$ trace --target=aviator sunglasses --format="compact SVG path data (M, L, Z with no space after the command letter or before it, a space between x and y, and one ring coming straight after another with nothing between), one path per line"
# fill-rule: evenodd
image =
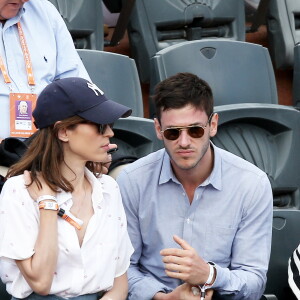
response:
M170 127L163 130L161 132L167 140L174 140L178 139L182 130L187 130L188 134L193 138L200 138L204 135L205 129L210 122L212 117L214 113L212 113L209 118L205 126L198 125L194 125L179 127Z

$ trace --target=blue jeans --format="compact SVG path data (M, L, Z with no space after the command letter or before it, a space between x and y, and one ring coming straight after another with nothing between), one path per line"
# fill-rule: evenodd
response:
M33 293L27 297L23 299L15 298L13 296L11 300L65 300L67 299L54 295L50 295L42 296L35 293ZM71 298L68 298L68 300L98 300L102 295L103 297L103 293L99 292L101 293L89 294Z

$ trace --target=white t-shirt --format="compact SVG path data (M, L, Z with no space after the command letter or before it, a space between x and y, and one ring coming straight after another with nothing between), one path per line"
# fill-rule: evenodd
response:
M130 263L130 259L133 249L127 231L127 224L118 185L111 176L103 175L98 179L86 168L86 174L93 188L92 198L94 214L90 219L81 248L74 226L58 216L58 237L59 255L50 293L66 298L92 293L111 288L115 277L120 276L126 272ZM39 211L37 203L31 198L24 184L24 176L20 175L8 179L3 188L0 198L0 273L2 281L6 284L8 293L17 298L25 298L33 292L16 265L15 260L27 259L33 255L39 228ZM57 195L58 203L61 208L68 209L72 206L71 193L62 192Z

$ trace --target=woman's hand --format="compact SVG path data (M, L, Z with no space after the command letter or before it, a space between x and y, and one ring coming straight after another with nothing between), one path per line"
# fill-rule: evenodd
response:
M167 293L162 293L160 292L155 295L153 299L154 300L199 300L200 298L200 289L187 283L183 283L175 288L172 292L165 294ZM212 300L213 290L207 290L206 293L205 300Z
M39 174L38 173L38 178L42 186L40 189L34 181L31 185L31 179L30 172L26 170L24 172L24 180L27 187L28 192L30 195L32 199L36 201L38 197L45 195L49 195L54 196L57 194L52 190L50 188L46 183L43 177Z

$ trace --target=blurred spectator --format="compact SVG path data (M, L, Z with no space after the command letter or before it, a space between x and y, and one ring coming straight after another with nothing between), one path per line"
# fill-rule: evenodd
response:
M0 0L0 19L1 23L0 30L1 39L0 46L0 55L2 62L1 66L0 93L0 110L1 114L0 123L0 140L9 136L20 137L29 137L35 130L31 115L35 105L36 97L46 85L59 78L78 76L88 79L90 79L76 51L70 34L64 22L56 8L48 0L18 0L12 1L4 0ZM28 108L28 118L22 117L17 112L17 108L20 101L26 101Z

